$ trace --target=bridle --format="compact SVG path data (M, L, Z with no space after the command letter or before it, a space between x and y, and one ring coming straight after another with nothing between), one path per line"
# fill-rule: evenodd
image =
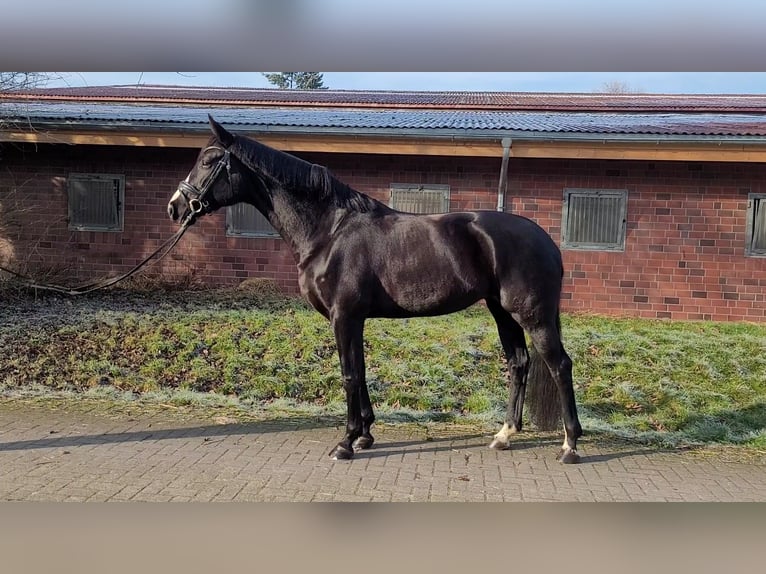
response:
M230 150L216 146L209 146L203 150L203 153L211 149L218 149L223 151L224 155L220 158L215 166L205 179L199 188L185 180L179 183L178 190L186 201L193 218L202 214L209 213L210 209L210 203L204 199L224 167L226 170L230 186L232 184L231 173Z

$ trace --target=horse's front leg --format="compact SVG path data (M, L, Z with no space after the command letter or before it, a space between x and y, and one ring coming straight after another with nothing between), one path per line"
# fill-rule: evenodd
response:
M366 388L365 379L365 370L363 350L363 335L364 321L339 316L333 318L332 322L339 355L344 388L347 400L347 422L346 435L331 452L330 456L336 460L353 458L353 444L363 434L361 388Z

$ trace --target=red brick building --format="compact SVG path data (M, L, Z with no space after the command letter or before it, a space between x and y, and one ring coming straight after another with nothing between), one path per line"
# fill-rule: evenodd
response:
M4 263L35 274L64 270L73 279L92 279L129 269L176 230L165 214L166 201L187 173L208 136L208 111L226 126L331 169L342 180L365 193L406 210L441 211L503 208L536 220L561 244L565 263L564 309L570 311L663 318L766 321L766 96L703 96L378 92L199 89L144 87L46 89L0 96L0 250ZM202 219L154 272L176 281L188 278L210 284L235 284L249 277L273 278L287 292L297 293L296 270L289 251L256 214L237 208Z

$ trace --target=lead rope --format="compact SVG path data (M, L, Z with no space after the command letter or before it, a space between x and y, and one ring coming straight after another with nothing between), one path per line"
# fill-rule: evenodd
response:
M51 284L43 284L37 283L31 278L0 265L0 270L10 274L22 280L25 287L36 289L55 292L71 296L80 295L108 287L126 279L137 272L165 248L165 251L156 259L155 263L161 260L174 248L186 231L194 222L197 214L191 211L177 232L131 270L117 277L109 278L72 288Z

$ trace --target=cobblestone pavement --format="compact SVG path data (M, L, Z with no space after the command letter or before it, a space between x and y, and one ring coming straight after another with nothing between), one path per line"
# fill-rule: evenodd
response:
M6 400L0 401L0 500L51 501L766 501L766 466L763 457L742 462L722 451L662 451L641 446L602 445L596 437L584 437L580 449L582 464L565 466L554 460L561 438L553 434L541 435L524 433L515 436L511 451L497 452L487 448L492 431L453 424L376 424L376 445L351 461L334 462L326 455L342 434L337 422L308 417L286 417L250 422L222 416L183 413L170 407L116 409L95 402Z

